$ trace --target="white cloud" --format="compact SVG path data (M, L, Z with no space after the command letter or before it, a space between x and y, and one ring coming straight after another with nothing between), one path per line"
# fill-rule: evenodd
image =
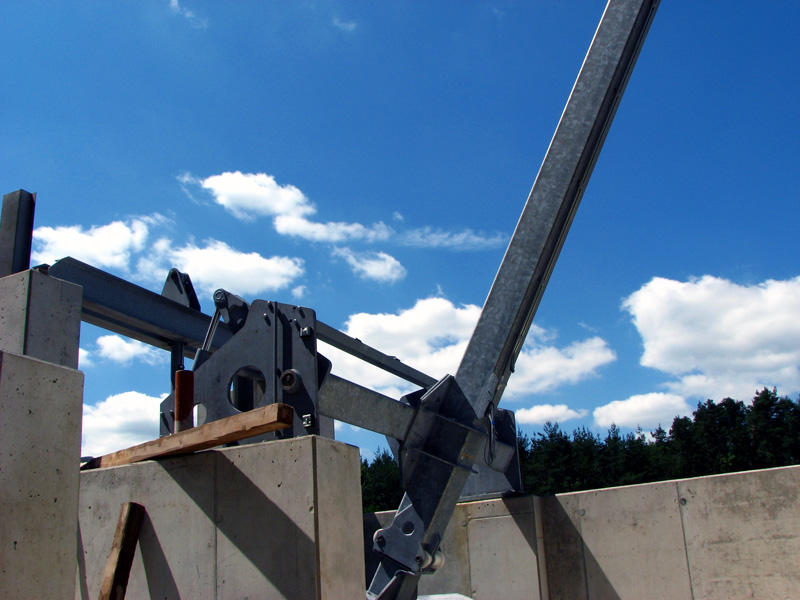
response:
M569 420L583 417L587 414L586 410L577 410L570 409L564 404L555 405L547 404L533 406L529 408L517 409L515 412L517 424L541 425L547 422L560 423Z
M170 7L174 13L183 17L188 20L191 26L195 28L204 29L209 25L207 19L198 17L194 12L180 5L179 0L170 0Z
M96 366L93 360L93 354L89 351L79 347L79 368L84 368Z
M356 275L362 278L385 283L393 283L405 277L407 271L397 259L383 252L369 252L357 253L348 248L334 248L333 255L344 259Z
M127 392L112 396L94 405L83 405L82 447L81 456L98 456L129 447L159 437L159 409L162 398L152 397L136 392Z
M381 222L366 226L359 223L310 221L309 217L317 212L316 207L295 185L279 185L273 176L263 173L244 173L237 171L219 174L200 180L186 173L178 178L188 194L187 185L193 183L201 186L212 193L215 201L238 219L248 221L258 217L271 217L276 231L281 234L316 242L337 243L348 240L379 241L388 239L393 233L392 229Z
M487 235L480 233L476 233L469 229L458 232L446 231L429 227L424 227L405 232L401 237L401 241L404 245L428 248L446 248L459 251L470 250L479 250L503 247L508 243L508 237L504 234Z
M316 210L308 198L294 185L279 185L273 176L262 173L253 174L237 172L227 172L196 181L204 188L211 191L216 202L222 206L234 216L242 220L251 220L257 216L293 215L298 216L315 214ZM184 183L193 179L188 175L184 175L182 179Z
M97 338L98 353L101 357L126 366L135 360L139 360L148 364L157 364L162 357L161 353L158 349L154 347L136 340L127 340L117 335L107 335Z
M69 256L101 268L115 268L127 272L131 255L142 250L145 246L151 225L165 222L164 216L154 215L150 217L138 217L125 221L115 221L107 225L93 226L86 231L80 225L36 228L33 233L33 241L32 262L37 263L52 263L59 259Z
M170 266L188 273L198 294L207 295L221 287L240 295L252 295L284 289L304 273L303 260L296 258L275 256L266 258L257 253L246 253L239 251L220 241L211 239L205 241L203 246L198 246L192 243L176 248L172 248L170 240L162 239L156 242L148 256L139 261L137 271L141 277L152 280L156 279L161 280Z
M325 242L336 243L351 240L359 240L370 242L386 240L393 234L393 230L382 222L375 223L368 227L358 223L334 222L319 223L311 221L302 216L294 215L279 215L274 218L274 225L277 232L281 234L296 237L315 242Z
M303 285L295 286L291 291L292 296L296 299L301 299L307 294L308 290L307 286Z
M332 20L333 25L339 29L348 33L354 31L358 25L354 22L350 21L343 21L337 17Z
M757 285L740 285L727 280L709 276L684 282L655 278L624 300L622 307L629 313L643 340L644 350L640 361L642 365L660 370L677 378L667 384L668 390L679 396L722 399L727 396L747 401L762 387L776 387L784 394L797 393L800 389L800 277L784 281L769 280Z
M619 426L634 428L640 426L644 429L656 428L660 423L665 429L669 429L675 416L682 416L691 414L692 410L684 398L675 394L661 393L640 394L621 401L615 401L597 408L593 411L594 421L597 426L608 427L613 423Z
M526 345L516 361L515 372L511 377L506 392L506 398L513 399L533 393L540 393L554 389L566 383L574 384L596 374L597 369L616 360L616 356L603 338L594 337L581 341L575 342L564 348L558 348L551 346Z
M360 313L350 316L343 329L349 335L356 338L388 355L397 357L407 364L437 379L456 372L480 314L480 307L473 305L456 306L446 298L434 297L416 301L414 306L394 314L378 314ZM519 399L522 395L550 389L593 375L598 367L614 359L614 355L599 337L574 343L562 349L543 343L554 339L554 334L534 325L510 381L507 397ZM395 398L412 390L413 386L334 349L327 348L322 352L332 360L334 373ZM544 367L537 366L537 359L545 363Z
M274 176L263 173L246 173L236 172L226 172L201 179L186 173L178 177L181 186L190 197L194 199L189 187L193 185L199 186L211 193L216 203L222 206L236 218L247 221L260 217L272 218L275 229L278 233L315 242L339 243L349 241L362 241L371 243L393 239L403 245L427 248L443 248L460 251L465 250L480 250L505 246L508 238L503 234L488 235L474 232L468 229L454 232L425 227L412 230L399 234L391 227L380 221L369 225L353 222L320 222L310 219L317 211L316 207L300 189L290 184L282 185L277 183ZM403 222L403 216L398 212L393 212L393 220Z

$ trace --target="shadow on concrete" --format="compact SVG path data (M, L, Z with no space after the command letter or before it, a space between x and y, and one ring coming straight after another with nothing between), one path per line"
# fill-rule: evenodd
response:
M539 559L539 555L536 539L535 512L532 496L527 496L513 495L500 498L517 526L524 534L525 539L534 555Z
M85 554L80 523L78 519L77 530L77 583L79 587L81 600L89 600L89 593L88 589L86 569Z
M150 599L165 599L180 598L180 594L157 533L149 515L145 512L139 534L139 547L144 568L145 577L147 584Z
M579 529L580 517L577 498L559 498L555 496L542 497L542 515L544 544L550 600L620 600L620 596L613 587L594 556L584 543Z
M316 588L316 543L244 473L222 453L215 453L214 502L211 506L200 501L203 496L197 488L197 478L190 470L176 469L166 471L198 505L217 528L217 550L224 541L218 538L220 532L242 555L225 556L219 551L217 561L217 589L226 584L235 588L250 589L259 587L257 583L244 581L253 566L286 598L304 598Z

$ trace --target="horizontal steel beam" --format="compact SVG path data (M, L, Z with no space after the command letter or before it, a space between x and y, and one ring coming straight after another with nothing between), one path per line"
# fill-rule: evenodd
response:
M327 374L319 391L318 408L320 414L403 441L417 411L411 406L331 374Z
M189 308L129 282L67 256L45 269L50 276L83 286L82 321L169 351L175 342L185 344L184 356L192 357L201 346L211 320L208 315ZM212 349L218 348L232 336L225 323L220 323L213 340Z
M437 380L405 364L395 357L387 355L340 331L317 320L317 335L318 339L327 343L334 347L354 356L368 363L378 367L403 379L426 389L434 385Z
M169 351L175 343L185 343L184 356L193 357L202 344L211 320L209 316L70 257L66 257L43 269L53 277L83 286L82 321ZM405 364L395 357L389 356L317 320L316 325L318 339L416 385L426 388L434 384L435 379ZM226 324L222 322L218 325L211 348L212 352L230 339L232 335Z

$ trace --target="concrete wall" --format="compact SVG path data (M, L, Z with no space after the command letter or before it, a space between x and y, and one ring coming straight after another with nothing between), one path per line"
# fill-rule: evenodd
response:
M75 536L78 499L78 462L80 454L83 375L78 371L27 357L0 351L0 598L67 598L74 587Z
M459 504L442 543L448 561L443 569L420 580L420 594L456 592L477 600L487 598L571 600L663 599L724 600L751 598L780 600L800 598L800 466L789 467L535 498L531 496ZM390 523L392 512L365 516L365 539L378 527ZM367 546L367 576L374 570L375 557Z
M360 461L358 449L330 440L311 436L199 453L187 456L81 473L80 519L78 537L78 580L74 597L84 600L96 599L122 502L140 502L146 510L126 598L283 599L310 600L364 597L364 569L360 551L361 533Z
M789 467L560 495L543 499L544 544L547 550L547 568L550 599L598 600L625 598L713 599L726 600L740 598L781 599L800 597L800 466Z

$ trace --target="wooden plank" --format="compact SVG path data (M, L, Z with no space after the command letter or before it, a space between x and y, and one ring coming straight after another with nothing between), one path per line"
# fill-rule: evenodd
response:
M82 470L122 465L171 455L186 454L288 427L293 423L293 410L291 406L279 402L266 406L163 437L116 452L93 459L82 466Z
M144 506L131 502L122 504L119 518L113 540L111 550L100 589L99 600L123 600L125 596L131 567L134 557L140 529L145 511Z

